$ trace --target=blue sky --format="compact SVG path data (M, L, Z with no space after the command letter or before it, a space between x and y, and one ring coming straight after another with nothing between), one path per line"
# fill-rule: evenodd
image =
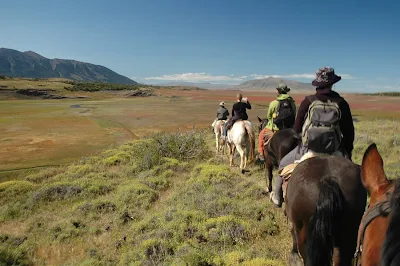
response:
M188 81L236 84L250 79L277 76L310 83L318 67L331 66L344 79L335 86L338 91L400 91L400 15L400 1L328 1L288 0L284 1L262 0L186 0L98 1L56 0L14 0L2 2L0 13L0 47L10 48L22 51L32 50L46 57L71 59L103 65L121 74L140 82L157 83L172 81Z

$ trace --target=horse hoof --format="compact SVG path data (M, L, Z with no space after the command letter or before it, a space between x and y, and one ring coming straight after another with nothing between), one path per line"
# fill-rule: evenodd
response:
M290 254L289 259L289 265L294 266L301 266L303 265L301 257L297 254L293 252L293 253Z
M242 169L241 172L243 174L245 174L246 170Z

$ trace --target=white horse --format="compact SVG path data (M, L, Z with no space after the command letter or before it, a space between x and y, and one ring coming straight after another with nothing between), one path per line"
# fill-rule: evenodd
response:
M225 142L224 144L222 140L221 142L221 137L223 129L224 123L227 121L223 120L217 120L214 124L214 132L216 139L216 153L217 153L221 151L223 155L225 151Z
M241 159L240 168L242 173L245 173L245 169L249 160L250 163L254 160L255 154L255 134L252 125L249 121L245 120L245 121L240 120L235 122L231 129L227 132L227 144L229 148L230 160L230 166L234 166L233 159L236 149L240 155Z

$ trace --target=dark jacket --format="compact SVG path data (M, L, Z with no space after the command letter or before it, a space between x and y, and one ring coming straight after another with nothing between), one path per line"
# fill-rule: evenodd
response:
M248 118L248 116L246 112L246 109L250 109L252 108L249 102L246 103L242 102L238 102L234 104L232 108L232 119L235 121L240 120L238 119L247 120Z
M318 100L325 102L329 99L334 102L338 103L339 107L341 111L341 119L339 123L340 129L343 135L342 146L349 155L351 155L353 149L354 135L354 126L351 112L348 104L336 91L331 91L317 90L316 94L315 94ZM300 134L302 132L302 128L305 121L305 117L308 112L308 109L311 103L306 97L301 103L296 117L294 128L296 132Z
M227 120L228 115L229 117L229 112L226 108L221 106L217 111L217 119L220 120Z

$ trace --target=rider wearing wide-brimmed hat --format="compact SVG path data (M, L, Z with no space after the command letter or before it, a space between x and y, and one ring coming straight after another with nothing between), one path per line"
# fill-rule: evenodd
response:
M221 101L219 105L220 107L217 111L217 116L213 123L212 124L212 129L214 129L214 127L215 123L219 120L227 120L229 115L229 112L227 108L225 108L225 104L224 101Z
M277 111L281 100L282 101L286 101L290 103L290 108L292 109L293 113L292 123L291 123L290 127L293 126L293 122L295 117L296 111L296 107L294 99L287 93L291 90L284 84L279 84L276 89L278 92L277 98L270 103L268 109L267 116L268 122L264 129L260 132L258 142L258 147L259 157L262 161L264 159L263 156L264 143L266 143L279 128L274 122L274 120L277 116Z
M334 69L329 67L324 67L317 70L316 77L312 82L312 86L316 86L316 91L315 96L311 96L313 98L323 102L331 101L337 103L341 112L341 117L339 121L339 125L342 135L342 139L340 145L340 150L347 158L351 160L354 140L354 126L352 116L349 105L338 93L332 90L334 84L341 80L341 77L335 74ZM301 103L298 110L294 126L294 130L301 135L306 116L306 115L312 102L310 100L310 96L307 96ZM300 142L299 146L294 149L285 156L284 156L280 162L278 171L297 160L308 151ZM283 181L281 176L278 176L276 182L275 190L271 193L270 197L272 201L277 207L281 206L283 199L282 185Z

